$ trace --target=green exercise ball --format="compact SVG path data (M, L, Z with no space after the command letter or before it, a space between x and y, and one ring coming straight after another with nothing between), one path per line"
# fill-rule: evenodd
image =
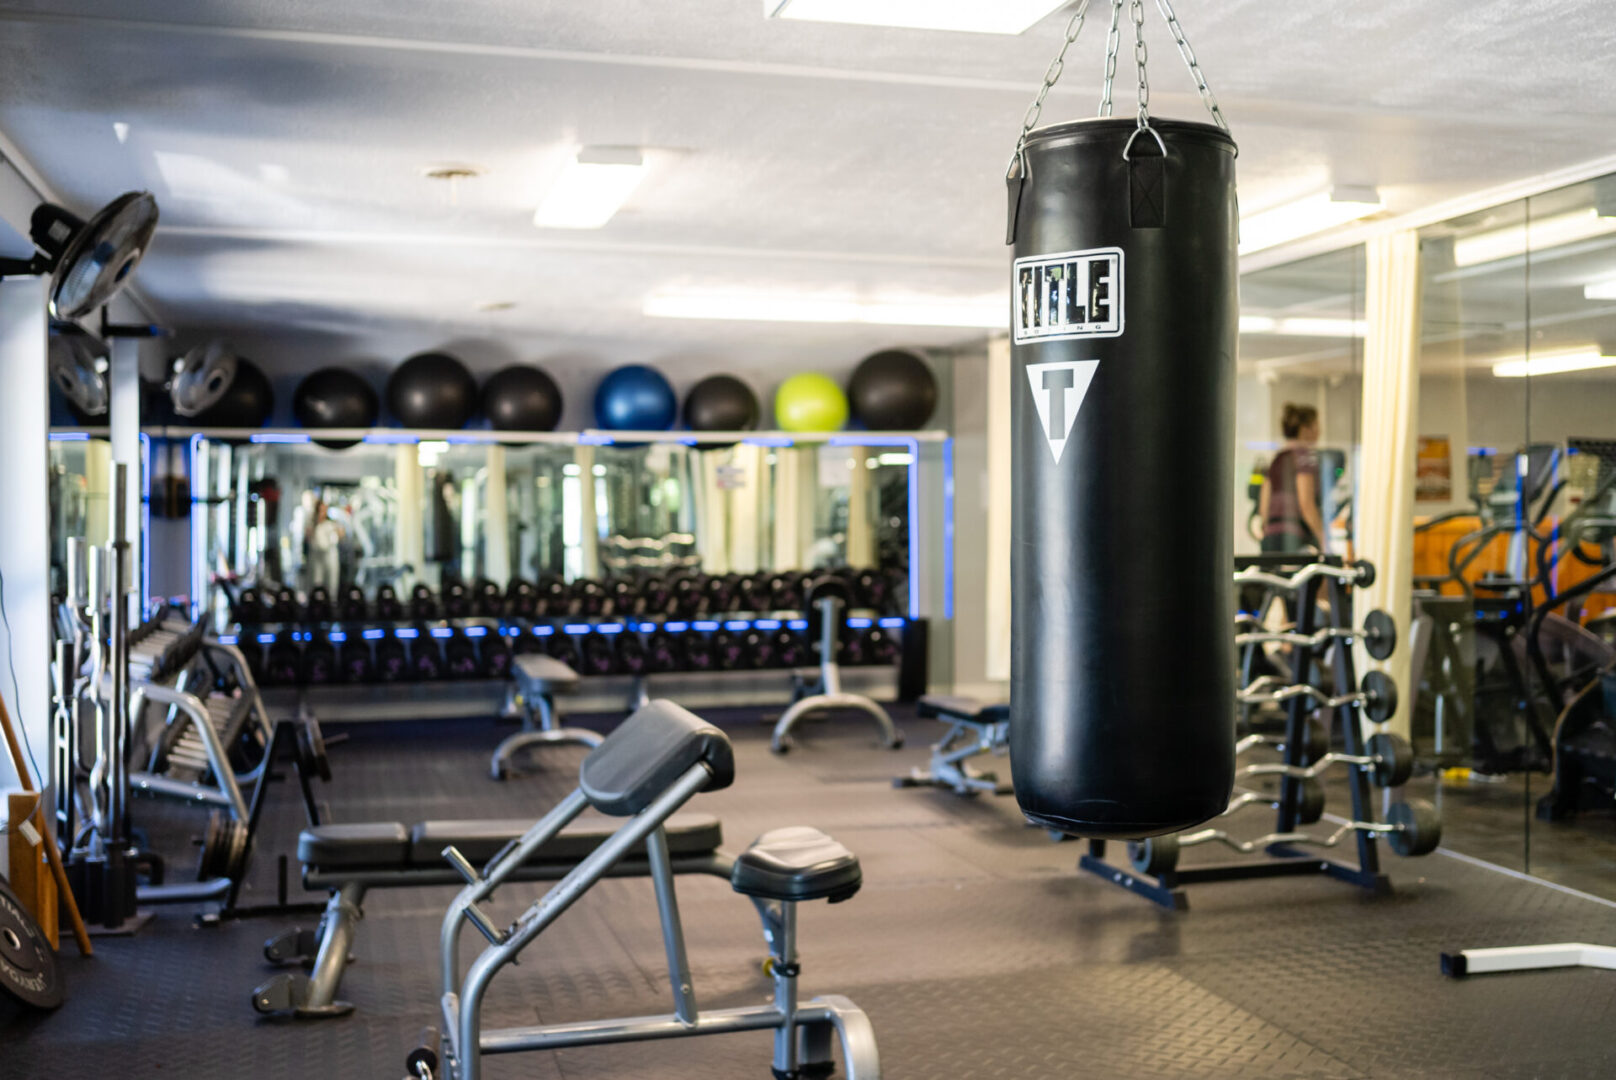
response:
M849 415L848 400L837 382L824 374L805 372L788 377L779 387L775 396L776 422L781 430L795 432L821 432L838 430L845 426Z

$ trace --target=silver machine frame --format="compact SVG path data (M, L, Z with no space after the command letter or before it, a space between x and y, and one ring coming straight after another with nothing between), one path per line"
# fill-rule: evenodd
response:
M863 695L846 692L842 689L840 668L836 658L839 631L844 603L839 597L825 596L813 601L820 611L820 660L816 678L810 680L795 671L792 677L799 695L777 721L771 740L771 750L776 754L789 751L792 728L810 714L831 709L848 709L864 712L876 722L883 746L894 749L902 747L903 737L884 708L873 700Z
M503 780L512 774L511 763L517 754L528 747L547 745L580 745L593 749L603 741L603 735L587 729L558 726L553 698L554 688L547 683L543 692L535 695L536 700L530 700L527 694L518 695L524 729L505 738L496 748L492 756L490 770L493 779Z
M1008 720L987 722L940 714L937 718L950 725L944 736L931 746L931 754L927 768L913 767L908 775L894 778L893 786L899 788L938 787L966 797L981 794L1006 795L1014 792L1011 783L978 773L968 763L970 759L982 755L1005 756L1008 751Z
M501 929L477 906L590 804L580 787L572 792L512 846L490 861L481 875L451 846L443 854L468 882L449 907L441 926L443 1076L459 1080L480 1080L482 1054L498 1054L755 1030L775 1031L773 1065L777 1076L795 1076L804 1067L833 1063L833 1037L840 1042L848 1080L879 1080L879 1056L872 1025L865 1013L844 996L827 994L800 1005L797 997L796 904L753 898L771 955L767 967L775 982L772 1004L702 1011L697 1005L675 892L673 872L664 827L668 819L712 778L706 764L697 762L565 875L508 928ZM656 893L674 1008L670 1014L482 1030L482 1007L492 980L568 908L643 843ZM463 925L469 922L490 941L460 978L459 943ZM410 1066L422 1080L435 1073L414 1054Z

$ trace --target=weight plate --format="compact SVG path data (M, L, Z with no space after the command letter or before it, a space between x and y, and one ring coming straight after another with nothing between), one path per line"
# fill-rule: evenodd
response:
M1392 616L1383 610L1375 609L1368 613L1364 620L1363 629L1363 641L1366 652L1372 658L1378 661L1383 661L1389 658L1395 650L1397 639L1396 626Z
M1408 741L1401 736L1393 733L1381 732L1371 736L1367 744L1367 755L1379 759L1373 767L1373 777L1376 785L1385 788L1401 786L1411 777L1414 766L1414 753Z
M1167 834L1142 840L1129 841L1127 846L1129 862L1137 872L1157 876L1171 871L1176 867L1180 849L1176 834Z
M1434 806L1425 800L1416 799L1392 804L1387 817L1387 823L1398 828L1385 834L1388 843L1399 856L1409 857L1429 854L1440 845L1442 828L1440 815Z
M1376 570L1372 563L1366 560L1359 560L1352 565L1357 572L1356 587L1366 589L1372 586L1376 578Z
M323 782L331 782L332 775L322 731L316 718L306 716L296 724L297 749L300 764L303 766L305 775L318 776Z
M26 1004L42 1009L54 1009L63 1002L63 986L55 955L36 923L4 882L0 880L0 985Z
M1398 695L1395 683L1385 672L1375 670L1366 674L1360 685L1360 690L1365 696L1363 710L1370 723L1383 724L1390 720L1397 709Z
M1328 722L1315 716L1305 720L1304 736L1300 754L1296 760L1297 765L1308 766L1315 764L1329 752L1331 732Z
M1297 807L1297 822L1301 825L1308 825L1316 823L1322 818L1325 807L1326 797L1324 787L1316 778L1305 778L1301 781Z
M202 841L201 853L198 861L197 881L207 881L222 877L239 880L245 868L247 852L247 830L245 824L216 809L210 815L208 825Z
M181 417L192 418L197 417L220 402L235 380L238 366L238 358L227 344L219 340L194 348L185 354L171 383L170 391L175 410Z

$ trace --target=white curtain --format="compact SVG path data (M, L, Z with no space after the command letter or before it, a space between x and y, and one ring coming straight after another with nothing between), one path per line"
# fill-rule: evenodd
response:
M1418 375L1421 311L1420 251L1417 233L1405 231L1369 240L1366 252L1366 337L1364 357L1362 413L1362 464L1356 499L1356 556L1370 560L1377 570L1374 584L1356 595L1355 614L1360 623L1366 612L1379 607L1392 615L1399 630L1400 645L1388 661L1375 663L1359 647L1355 650L1359 675L1374 666L1387 671L1400 691L1400 705L1391 722L1391 729L1407 736L1413 691L1408 644L1411 609L1414 495L1419 385Z

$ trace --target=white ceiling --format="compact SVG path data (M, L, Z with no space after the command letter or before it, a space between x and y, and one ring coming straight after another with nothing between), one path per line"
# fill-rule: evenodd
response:
M516 357L583 369L629 360L656 360L676 377L717 366L770 378L802 367L847 368L866 352L892 343L953 344L972 331L660 320L639 314L648 291L689 286L980 296L1004 289L1003 170L1023 112L1058 42L1062 13L1013 38L764 20L759 0L347 0L0 0L0 131L70 204L87 211L129 187L157 193L164 226L137 280L162 317L190 334L225 332L256 345L270 366L293 372L333 362L389 363L424 348L457 341L479 367ZM1376 184L1395 214L1616 152L1616 101L1608 90L1616 26L1604 2L1492 0L1179 1L1179 12L1239 141L1242 205L1255 210L1338 183ZM540 193L574 146L624 143L649 148L654 170L620 215L599 232L539 231L529 222ZM1099 2L1045 118L1087 115L1096 101L1106 6ZM1196 118L1201 106L1152 5L1148 5L1155 113ZM419 175L424 164L469 161L488 170L454 192ZM509 312L477 313L483 301L515 301Z

